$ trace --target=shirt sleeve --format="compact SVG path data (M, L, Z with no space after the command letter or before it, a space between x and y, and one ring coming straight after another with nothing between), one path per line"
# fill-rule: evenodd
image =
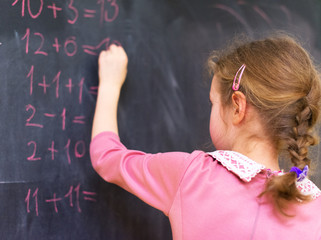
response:
M182 179L186 170L192 161L202 151L196 151L191 154L180 152L175 152L152 154L148 154L140 151L128 150L120 141L118 136L111 132L104 132L97 135L92 141L90 147L90 152L92 164L97 173L106 181L116 184L135 195L150 205L162 211L167 215Z

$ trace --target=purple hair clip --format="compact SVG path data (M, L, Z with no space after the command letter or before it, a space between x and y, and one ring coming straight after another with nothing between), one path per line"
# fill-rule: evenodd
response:
M236 91L239 89L240 85L241 78L246 67L246 66L244 63L238 70L235 75L232 87L233 90ZM239 73L239 77L238 75ZM237 79L237 83L236 81Z
M309 168L308 169L308 165L306 165L303 170L299 169L299 168L294 166L294 167L291 168L290 172L295 172L297 175L297 181L299 182L303 180L305 180L303 179L307 176Z

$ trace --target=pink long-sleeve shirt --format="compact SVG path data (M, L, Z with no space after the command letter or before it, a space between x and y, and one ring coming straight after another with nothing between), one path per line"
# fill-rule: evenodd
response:
M107 181L116 184L137 196L148 204L160 210L168 216L172 227L173 239L177 240L214 239L220 240L233 239L298 239L321 240L321 191L310 180L306 179L298 184L298 188L304 193L312 195L313 200L306 204L297 204L289 209L289 213L295 214L295 217L284 217L276 213L271 203L263 197L256 197L263 191L266 180L270 173L264 166L238 153L229 151L216 151L212 153L207 153L200 151L189 153L176 152L152 154L127 149L120 141L118 136L111 132L102 132L93 139L90 148L92 165L101 177Z

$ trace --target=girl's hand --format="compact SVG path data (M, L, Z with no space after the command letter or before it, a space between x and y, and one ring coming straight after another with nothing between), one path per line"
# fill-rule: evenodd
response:
M111 45L107 51L101 51L98 62L99 66L99 88L98 93L95 113L93 121L92 138L98 134L104 131L111 131L118 134L117 113L117 109L120 92L122 86L125 80L127 72L127 67L128 59L126 54L123 48L115 45Z
M113 44L109 48L108 50L101 52L98 60L99 66L99 85L101 86L112 87L120 90L125 80L127 73L127 65L128 61L127 54L121 46L117 46Z

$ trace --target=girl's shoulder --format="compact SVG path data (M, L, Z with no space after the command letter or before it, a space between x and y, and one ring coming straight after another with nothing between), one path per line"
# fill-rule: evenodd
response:
M250 182L258 174L262 172L268 177L273 174L283 174L282 171L275 173L272 172L263 165L258 163L251 159L237 152L231 151L218 150L213 152L207 153L219 162L228 170L236 175L245 182ZM307 195L311 195L313 199L315 199L321 196L321 191L312 181L307 178L297 183L298 188L303 194Z

